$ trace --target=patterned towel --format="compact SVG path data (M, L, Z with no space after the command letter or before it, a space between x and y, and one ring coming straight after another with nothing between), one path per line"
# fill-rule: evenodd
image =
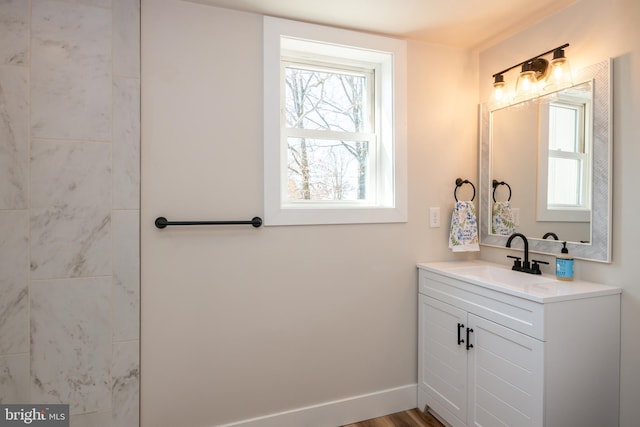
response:
M502 201L500 202L495 202L492 209L492 234L504 236L509 236L516 231L515 224L512 211L511 206L509 201Z
M478 236L478 227L475 206L471 201L462 202L458 201L455 205L452 215L450 232L449 247L454 252L479 251Z

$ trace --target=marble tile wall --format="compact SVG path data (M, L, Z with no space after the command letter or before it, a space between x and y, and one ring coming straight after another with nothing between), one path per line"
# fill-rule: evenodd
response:
M70 403L71 426L134 427L139 424L139 256L140 26L140 0L0 0L0 403Z
M32 1L31 32L31 124L32 137L58 138L69 139L111 140L112 36L112 10L57 0Z
M30 389L32 402L40 403L70 403L70 414L102 411L111 408L110 381L111 338L110 333L110 277L46 280L32 281L30 292L31 316L31 378Z
M0 64L24 65L27 61L27 57L29 33L29 1L11 0L3 0L0 4L0 21L2 24L0 27Z

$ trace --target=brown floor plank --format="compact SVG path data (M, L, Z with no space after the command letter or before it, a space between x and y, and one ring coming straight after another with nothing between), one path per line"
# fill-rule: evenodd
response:
M425 413L417 409L414 409L405 411L369 420L365 420L360 422L342 426L345 427L445 427L440 422L429 413Z

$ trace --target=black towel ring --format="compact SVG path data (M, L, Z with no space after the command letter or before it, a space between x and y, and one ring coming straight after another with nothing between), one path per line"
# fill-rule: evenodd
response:
M494 179L492 183L493 189L493 201L496 202L495 196L495 192L498 186L501 185L506 185L509 191L509 195L507 201L510 201L512 193L511 188L508 183L507 183L503 181L498 182L498 181Z
M475 199L476 191L475 187L471 181L467 180L462 180L461 178L457 178L456 181L456 186L454 190L454 197L456 201L457 202L458 202L457 195L457 189L464 184L469 184L472 186L473 190L473 195L471 199L472 202Z

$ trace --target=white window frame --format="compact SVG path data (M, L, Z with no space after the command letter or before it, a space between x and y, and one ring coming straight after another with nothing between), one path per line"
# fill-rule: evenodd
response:
M591 189L589 185L591 181L590 147L591 133L591 123L587 120L590 116L591 102L583 99L574 99L568 96L560 100L553 101L552 103L576 110L578 117L578 132L584 146L584 153L565 153L549 150L549 129L550 103L544 103L540 105L538 171L537 221L586 222L591 221ZM553 206L548 205L548 170L550 157L575 159L582 161L582 191L581 198L583 202L581 206L565 206L561 205Z
M397 39L264 16L264 225L333 224L407 222L406 123L406 42ZM281 130L284 122L284 112L281 108L281 100L284 95L282 57L288 59L292 56L299 58L308 57L309 61L332 58L335 64L373 64L376 76L376 110L375 114L377 155L376 196L366 202L288 202L286 190L286 139Z

